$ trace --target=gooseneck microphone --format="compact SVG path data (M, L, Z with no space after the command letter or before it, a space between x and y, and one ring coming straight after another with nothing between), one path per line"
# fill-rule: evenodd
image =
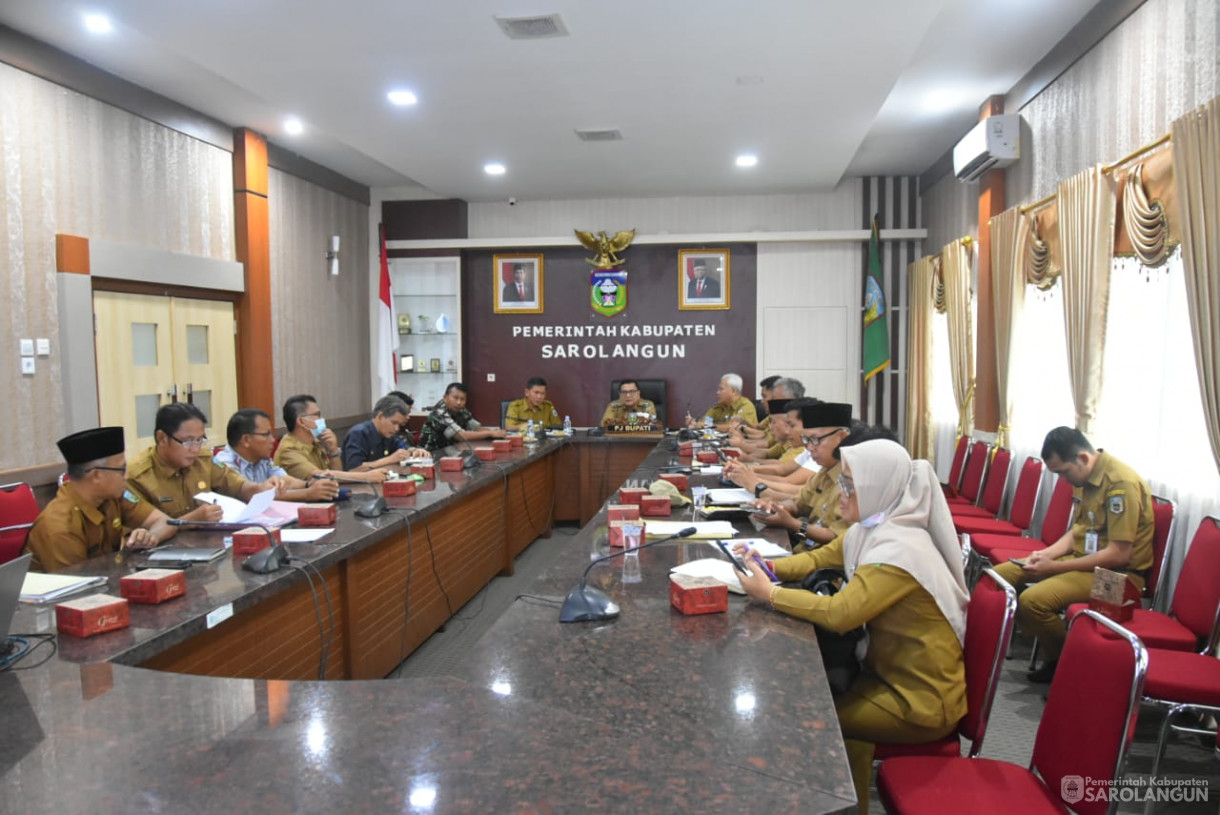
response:
M610 620L619 616L620 608L603 592L587 585L587 577L591 569L599 563L634 552L674 540L689 537L697 532L697 527L691 526L665 538L645 543L632 549L626 548L598 558L592 561L585 570L577 587L569 592L562 605L559 619L561 623Z
M187 520L179 518L167 520L169 525L180 527L194 526L209 528L223 528L232 530L236 528L255 527L265 532L271 545L268 549L256 552L248 556L242 564L242 569L259 574L269 574L277 571L289 562L290 556L283 544L274 542L274 537L269 527L258 523L240 522L218 522Z

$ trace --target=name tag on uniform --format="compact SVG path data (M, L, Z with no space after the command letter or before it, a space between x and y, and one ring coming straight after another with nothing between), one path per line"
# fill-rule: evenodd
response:
M1099 536L1098 532L1094 530L1090 530L1085 533L1084 548L1085 554L1092 554L1098 551Z

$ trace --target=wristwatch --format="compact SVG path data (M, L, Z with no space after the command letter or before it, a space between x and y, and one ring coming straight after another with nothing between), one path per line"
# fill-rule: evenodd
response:
M805 539L807 536L807 531L809 523L808 518L802 518L800 523L799 530L799 535L801 539Z
M761 494L766 491L769 487L765 483L759 482L755 486L753 491L756 499L761 497Z

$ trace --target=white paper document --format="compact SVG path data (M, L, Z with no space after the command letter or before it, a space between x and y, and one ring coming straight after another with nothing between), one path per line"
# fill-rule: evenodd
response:
M685 563L671 569L671 574L677 574L692 577L708 577L725 584L730 591L739 594L744 594L734 566L722 557L706 558Z
M324 536L334 532L334 528L298 528L294 529L286 529L281 531L281 540L285 543L310 543L316 541Z
M763 558L777 558L790 556L792 552L777 544L762 538L750 538L736 540L734 544L744 544L750 547Z
M281 526L295 520L295 512L289 517L270 510L275 499L275 489L268 489L254 495L249 504L236 499L213 492L200 492L193 497L201 502L220 506L223 512L220 522L227 524L253 523L269 526Z
M734 537L737 533L731 522L725 521L688 522L678 521L657 521L645 519L645 536L649 538L657 538L669 536L692 526L696 528L696 533L689 538L693 539L722 539Z
M107 585L107 578L99 576L77 576L28 572L24 579L20 594L20 600L29 603L47 603L56 601L66 596L89 589L103 587Z
M708 491L708 501L713 504L719 505L732 504L744 504L753 501L755 497L750 491L739 488L727 488L723 489L712 489Z

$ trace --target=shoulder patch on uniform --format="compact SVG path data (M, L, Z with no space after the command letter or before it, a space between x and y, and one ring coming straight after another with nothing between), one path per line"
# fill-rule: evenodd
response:
M141 502L139 498L132 490L128 489L124 491L123 498L127 501L133 503L137 503Z
M1120 491L1112 491L1108 497L1107 504L1109 512L1114 515L1121 515L1125 510L1125 503L1124 494Z

